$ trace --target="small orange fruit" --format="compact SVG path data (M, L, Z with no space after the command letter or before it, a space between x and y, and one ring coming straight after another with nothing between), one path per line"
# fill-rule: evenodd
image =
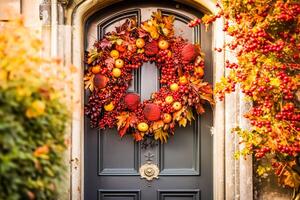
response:
M112 75L117 78L121 76L121 70L118 68L114 68L112 71Z
M172 96L168 96L165 98L165 102L168 104L171 104L173 101L174 100Z
M168 41L164 40L160 40L158 44L159 48L163 50L168 49L169 45Z
M174 83L170 85L170 89L173 91L177 91L179 88L178 84L176 83Z
M112 58L117 59L119 56L119 51L115 50L112 50L110 53L110 55Z
M115 62L115 67L120 68L122 68L124 65L124 61L121 59L116 59Z
M179 102L174 102L172 106L175 110L180 110L182 107L181 103Z
M92 69L92 73L96 74L100 72L101 68L99 65L95 65L97 66L93 66Z
M110 111L114 110L114 106L113 102L110 102L110 103L104 106L105 111Z
M138 38L136 41L136 46L139 48L143 48L145 44L145 42L143 38Z
M140 122L142 123L139 123L137 127L139 131L144 132L146 132L149 128L148 124L144 122Z
M163 122L166 123L170 123L172 120L172 116L170 114L166 113L163 115Z
M204 69L201 67L196 67L194 70L194 74L200 77L202 77L204 74Z
M181 76L179 79L179 83L182 85L189 83L188 82L187 78L185 77L187 76Z

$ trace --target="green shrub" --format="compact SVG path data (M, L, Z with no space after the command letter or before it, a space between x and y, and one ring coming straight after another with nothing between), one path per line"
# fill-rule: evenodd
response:
M62 178L65 170L64 163L64 152L66 148L65 135L69 116L67 107L65 105L67 98L65 91L69 89L69 84L65 80L67 76L58 60L47 60L40 57L41 47L41 42L30 32L32 31L23 26L22 20L18 20L6 23L0 28L0 199L10 200L27 199L58 199L58 183Z

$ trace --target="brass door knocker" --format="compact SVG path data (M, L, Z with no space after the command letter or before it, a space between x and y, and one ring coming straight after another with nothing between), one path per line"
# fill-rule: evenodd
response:
M147 163L144 164L140 167L139 172L141 176L141 178L145 178L147 181L151 181L155 178L156 179L158 179L159 171L159 169L157 165L152 163L151 162L154 155L149 152L147 153L149 154L144 156L147 157Z

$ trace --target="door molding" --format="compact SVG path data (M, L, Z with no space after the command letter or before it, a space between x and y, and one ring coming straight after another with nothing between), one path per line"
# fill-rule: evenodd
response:
M251 159L246 160L234 160L232 157L234 151L238 149L239 138L229 133L231 128L237 124L243 127L247 127L247 123L243 118L243 111L250 105L245 105L239 92L226 96L225 102L218 101L214 109L213 128L211 129L213 140L213 185L214 199L218 200L225 199L243 199L248 200L253 199L252 190L252 163ZM83 69L85 24L87 19L96 12L106 7L115 3L121 2L121 0L82 0L74 5L71 11L70 21L72 26L71 41L71 61L77 68L79 73L75 75L73 80L74 88L74 99L78 106L74 106L71 123L71 135L70 184L70 198L73 200L84 200L84 162L84 125L83 121L84 111ZM219 53L212 50L213 56L213 71L214 83L227 73L224 64L225 59L234 59L233 53L227 51ZM212 1L204 0L178 0L179 3L190 5L196 8L203 13L216 13L216 8ZM213 31L212 47L222 47L227 39L222 31L223 27L223 21L218 19L212 27Z

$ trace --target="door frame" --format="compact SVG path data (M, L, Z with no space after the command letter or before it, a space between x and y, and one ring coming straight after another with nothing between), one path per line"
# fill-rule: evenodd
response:
M247 127L247 122L243 118L243 113L249 106L242 102L243 98L239 91L226 97L224 102L217 101L213 111L213 125L211 132L213 139L213 187L214 199L218 200L223 199L253 199L252 190L252 162L251 158L244 160L234 160L232 155L234 151L238 149L239 138L230 134L230 129L237 124L242 127ZM74 93L74 100L78 106L74 106L71 123L70 176L70 199L75 200L84 200L84 143L84 111L83 68L85 25L87 19L96 12L110 5L120 2L122 0L83 0L74 6L71 17L72 28L71 37L71 61L77 68L77 74L73 77ZM234 59L233 53L229 51L218 53L212 50L213 56L213 71L214 83L220 79L227 71L224 64L225 59ZM217 9L212 1L204 0L177 0L178 2L192 6L196 8L204 14L216 13ZM223 27L223 21L218 19L213 26L212 47L222 47L227 39L222 31Z

